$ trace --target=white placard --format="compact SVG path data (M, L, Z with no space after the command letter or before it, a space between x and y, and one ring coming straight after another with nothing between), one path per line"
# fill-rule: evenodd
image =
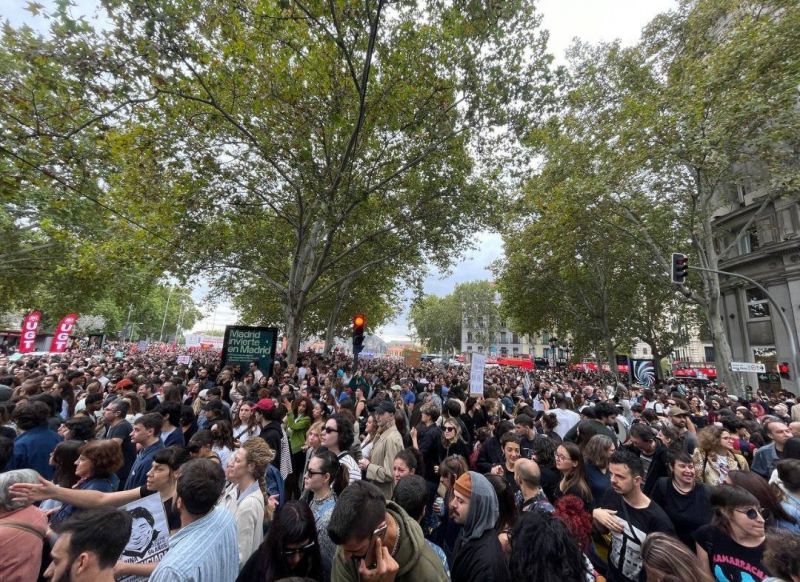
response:
M470 394L478 394L482 395L484 392L484 374L486 362L486 356L482 354L472 354L472 358L470 376Z
M166 516L160 496L156 493L126 505L121 508L131 513L133 520L131 537L120 558L123 562L140 564L145 563L159 562L167 552L169 544L169 530ZM120 582L145 582L148 578L139 576L126 576L116 579Z
M177 364L182 365L191 365L192 362L192 358L188 355L178 355L177 358Z
M765 373L766 373L766 368L765 364L761 363L741 362L730 362L730 368L732 372Z

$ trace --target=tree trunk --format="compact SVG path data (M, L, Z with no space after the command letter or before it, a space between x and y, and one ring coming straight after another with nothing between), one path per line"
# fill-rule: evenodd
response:
M296 363L299 351L299 347L302 331L302 317L303 307L300 299L290 297L285 309L286 315L286 335L287 339L286 358L287 363L292 364Z
M348 278L343 281L338 290L337 297L328 319L325 337L324 355L329 356L333 347L333 343L335 338L336 328L343 304L350 287L352 278Z

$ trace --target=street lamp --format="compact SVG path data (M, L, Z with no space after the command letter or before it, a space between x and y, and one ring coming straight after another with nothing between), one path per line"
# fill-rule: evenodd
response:
M549 339L550 353L550 367L554 369L557 368L557 363L556 350L558 339L554 336L551 335Z

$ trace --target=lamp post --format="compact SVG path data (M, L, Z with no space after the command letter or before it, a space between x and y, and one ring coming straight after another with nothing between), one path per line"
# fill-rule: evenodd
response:
M556 350L558 339L554 336L550 336L549 340L550 352L550 357L549 359L550 367L554 369L557 368L557 357Z

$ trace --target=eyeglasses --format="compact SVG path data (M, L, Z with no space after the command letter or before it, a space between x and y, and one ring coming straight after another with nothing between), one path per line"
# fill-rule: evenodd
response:
M334 433L338 432L338 430L334 428L325 426L323 430L327 433Z
M308 469L305 471L305 475L311 476L316 475L321 475L325 474L325 472L319 471L314 471L310 469Z
M748 519L752 520L756 520L760 515L765 521L769 516L769 511L763 508L756 508L752 507L745 510L741 509L735 509L735 511L744 514Z
M561 461L570 459L569 458L569 457L565 455L559 454L558 453L555 455L555 459Z
M313 548L316 544L316 542L312 541L307 544L298 548L291 549L287 549L282 551L283 557L290 558L297 554L304 553L309 550Z

